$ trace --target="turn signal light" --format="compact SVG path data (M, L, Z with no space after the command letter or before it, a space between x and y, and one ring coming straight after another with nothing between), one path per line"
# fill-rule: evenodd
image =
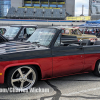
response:
M3 74L1 73L0 73L1 76Z

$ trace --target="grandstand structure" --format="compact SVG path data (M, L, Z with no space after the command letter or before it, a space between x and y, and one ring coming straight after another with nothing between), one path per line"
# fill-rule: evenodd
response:
M75 0L11 0L11 7L8 12L6 17L9 18L23 18L38 19L65 19L67 15L68 16L74 16L75 10Z
M89 15L90 15L92 20L96 20L100 19L100 0L89 0Z
M9 8L11 7L11 0L0 0L0 17L5 16L6 16L7 13Z

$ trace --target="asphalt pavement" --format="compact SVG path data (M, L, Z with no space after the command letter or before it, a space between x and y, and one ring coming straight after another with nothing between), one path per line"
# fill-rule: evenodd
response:
M29 93L31 92L25 93L0 93L0 99L26 99L31 100L29 99L36 100L99 100L100 98L100 77L95 76L91 73L84 73L86 74L81 74L69 76L58 78L48 80L44 81L38 81L36 85L36 88L48 88L49 90L49 92L41 93L40 92L36 93L37 92ZM8 86L4 85L0 85L0 88L5 88Z

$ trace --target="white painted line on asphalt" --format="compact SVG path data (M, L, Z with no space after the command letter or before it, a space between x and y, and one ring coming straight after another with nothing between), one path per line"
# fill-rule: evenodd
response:
M44 98L44 100L52 100L53 97L48 97L50 98ZM41 99L36 99L39 100Z
M66 94L62 94L68 96L70 95L73 95L81 93L84 93L92 91L99 90L100 88L100 87L96 88L93 88L85 90L80 91L78 92L74 92Z
M53 97L48 98L44 99L45 100L52 100Z

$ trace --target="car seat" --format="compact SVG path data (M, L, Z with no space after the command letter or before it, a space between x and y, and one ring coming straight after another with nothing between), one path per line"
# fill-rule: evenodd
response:
M90 40L86 39L84 39L81 41L81 45L90 45L91 44Z
M100 41L96 41L95 40L94 45L100 45Z

